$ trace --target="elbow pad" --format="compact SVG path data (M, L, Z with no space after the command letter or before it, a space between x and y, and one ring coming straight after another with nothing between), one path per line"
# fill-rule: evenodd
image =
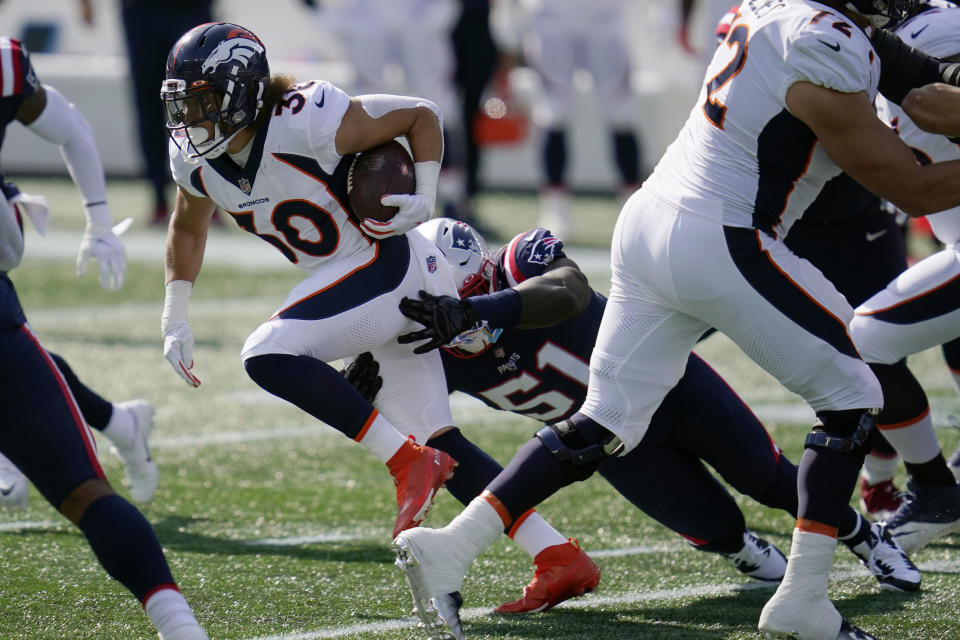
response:
M873 29L870 38L881 64L881 73L878 89L883 96L895 104L900 105L905 96L911 89L937 82L945 81L943 66L952 67L907 44L895 35L882 29ZM959 69L950 72L960 78L960 65L956 65Z

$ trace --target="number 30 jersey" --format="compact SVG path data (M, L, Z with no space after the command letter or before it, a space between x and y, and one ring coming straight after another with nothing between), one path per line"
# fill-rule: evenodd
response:
M194 196L211 198L244 229L274 246L291 262L310 274L326 262L365 251L374 252L373 242L361 232L350 211L347 195L347 174L354 156L337 154L334 138L351 99L346 93L324 80L296 84L280 101L265 125L258 130L251 143L249 156L243 168L239 168L226 153L217 158L190 160L184 158L172 139L169 148L173 177L181 188Z
M826 155L811 129L791 114L786 105L786 93L795 82L807 82L845 93L865 92L872 101L876 94L881 66L866 35L843 15L824 5L806 0L747 0L741 5L724 41L720 44L708 68L700 96L679 136L670 146L643 188L679 209L729 226L759 229L781 239L818 194L827 180L841 171Z

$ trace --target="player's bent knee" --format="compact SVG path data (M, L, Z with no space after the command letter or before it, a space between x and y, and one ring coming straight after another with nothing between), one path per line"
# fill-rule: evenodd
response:
M624 445L620 438L598 424L593 433L586 433L568 420L542 428L536 434L542 445L558 460L563 463L565 472L571 481L584 480L592 475L604 459L620 455L623 451Z
M59 511L75 525L79 527L83 517L90 504L103 497L116 494L109 482L103 478L94 478L83 482L71 491L59 506Z
M862 456L866 454L871 433L875 426L878 409L853 409L851 410L823 411L818 414L819 420L812 432L808 434L805 440L805 448L820 449L858 456Z

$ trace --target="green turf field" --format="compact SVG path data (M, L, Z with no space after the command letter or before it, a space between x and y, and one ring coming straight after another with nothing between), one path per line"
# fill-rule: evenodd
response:
M211 260L204 269L190 311L200 389L189 389L162 358L159 331L163 278L160 249L163 232L143 229L146 198L137 183L110 183L114 217L137 216L128 246L148 247L132 256L127 284L119 294L100 291L93 274L77 280L71 263L82 222L76 193L67 181L19 180L24 191L46 193L54 205L54 234L43 240L30 233L25 264L12 273L32 325L46 346L64 356L83 380L112 399L147 398L158 408L151 449L161 468L161 487L153 503L142 509L156 529L184 594L214 640L354 638L418 639L404 580L387 548L395 513L393 486L385 467L360 447L294 409L261 393L242 371L238 354L245 337L279 304L298 276L296 269ZM697 552L619 498L599 477L561 491L540 510L564 534L578 538L604 572L597 592L540 615L507 618L489 612L502 601L516 598L533 572L527 555L504 539L478 560L464 583L466 637L473 638L624 640L629 638L710 640L756 638L756 617L773 588L743 579L722 557ZM0 639L152 639L152 627L131 595L105 575L80 535L33 490L27 513L0 513ZM919 594L879 592L873 579L845 549L838 550L830 593L842 613L884 640L960 638L960 535L924 548L915 558L925 577ZM790 457L796 461L810 420L801 403L718 335L698 349L752 406ZM457 400L454 413L465 432L504 464L531 434L536 423ZM960 406L938 351L916 355L910 363L928 390L945 451L953 452L960 433L945 426ZM480 214L505 237L536 223L535 201L531 196L491 195L480 200ZM604 246L617 212L612 198L578 198L574 245ZM790 517L739 499L750 527L787 551L792 524ZM213 232L209 243L241 253L262 244L232 228ZM441 526L460 508L445 492L439 497L428 524ZM101 438L101 457L109 477L124 495L121 467ZM590 280L598 290L607 290L606 271L589 261ZM43 246L65 238L73 249L60 257Z

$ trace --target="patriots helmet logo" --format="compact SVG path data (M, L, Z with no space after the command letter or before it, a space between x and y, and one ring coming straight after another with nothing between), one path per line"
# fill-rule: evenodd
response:
M555 258L555 252L558 246L562 246L562 241L558 238L551 236L546 236L537 240L529 249L527 260L530 263L546 265L550 264Z
M238 32L237 36L221 41L213 51L204 61L201 72L205 74L216 70L220 65L232 62L238 62L245 68L255 55L264 53L265 49L258 41L242 34L242 32Z

